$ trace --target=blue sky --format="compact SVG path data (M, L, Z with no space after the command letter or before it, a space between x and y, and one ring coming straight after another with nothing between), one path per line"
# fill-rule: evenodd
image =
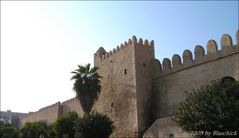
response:
M88 2L76 1L18 1L1 1L1 110L8 110L23 112L35 111L42 107L74 97L74 93L72 90L73 82L69 81L71 76L70 72L76 68L78 64L93 63L93 55L99 47L103 47L108 51L114 48L130 38L134 35L138 38L153 40L155 41L155 57L161 61L164 57L171 58L175 54L181 55L185 49L190 49L193 53L195 45L201 45L205 47L209 39L215 39L220 47L220 39L223 34L227 33L231 35L235 43L235 34L238 27L238 1L171 1L167 2L163 1L126 1L122 2L116 1L103 1L99 2L93 1Z

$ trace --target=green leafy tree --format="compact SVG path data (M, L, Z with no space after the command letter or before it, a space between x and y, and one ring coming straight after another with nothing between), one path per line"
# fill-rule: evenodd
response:
M53 125L48 123L45 121L40 121L36 122L38 123L46 130L47 134L48 137L53 138L57 135L53 135L52 131L53 129ZM55 134L55 133L54 132L54 134Z
M88 114L84 114L83 118L78 119L76 123L74 128L76 133L75 132L75 137L78 138L108 138L112 132L113 132L114 128L113 122L108 116L100 114L101 113L92 113Z
M0 138L15 138L19 137L19 133L20 134L18 129L14 127L9 124L6 124L2 123L0 127Z
M204 132L210 132L212 133L216 131L222 132L231 131L235 131L239 132L239 96L238 98L239 90L239 84L237 81L233 81L226 79L218 81L213 81L207 85L203 86L199 89L190 93L186 93L187 97L186 100L181 103L178 112L175 114L176 120L180 126L184 129L188 131L196 131L201 133L197 137L205 137ZM212 137L216 137L218 135L209 135Z
M57 119L53 126L53 128L50 132L50 135L53 136L55 135L59 137L64 137L62 136L67 135L71 138L74 137L75 131L74 132L73 128L75 124L75 122L78 118L78 117L77 113L73 111L74 112L69 112L65 114Z
M73 89L76 93L76 94L80 101L80 103L85 113L89 113L91 110L95 101L97 99L101 89L100 80L98 80L102 77L97 73L98 67L90 67L90 64L85 65L87 66L82 66L78 65L78 69L72 72L74 74L71 79L71 80L75 80L74 84Z
M4 123L1 119L0 122L0 127L4 125Z
M46 128L42 125L42 122L29 122L25 124L21 129L22 137L25 138L39 138L41 136L47 137L47 132Z

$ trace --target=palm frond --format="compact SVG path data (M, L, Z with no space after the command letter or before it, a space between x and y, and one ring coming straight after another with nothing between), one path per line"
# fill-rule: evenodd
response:
M89 104L93 104L95 100L97 100L101 89L100 78L102 78L97 72L97 70L100 68L96 67L90 67L90 64L86 64L85 66L79 65L78 64L78 68L74 71L70 72L74 74L71 78L71 80L75 80L74 84L73 89L76 93L77 97L80 99L82 107L85 112L89 112L89 107L91 110L92 106L92 105ZM88 101L94 101L89 103L88 102Z

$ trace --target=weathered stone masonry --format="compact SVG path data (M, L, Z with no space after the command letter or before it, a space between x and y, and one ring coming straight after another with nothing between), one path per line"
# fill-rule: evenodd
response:
M194 54L189 50L185 50L181 58L178 54L173 55L172 60L165 58L161 64L154 56L154 41L149 42L141 39L137 40L135 36L111 51L107 52L102 46L94 55L94 64L99 67L99 74L104 78L101 80L102 88L98 101L94 105L93 110L106 114L111 117L114 121L116 128L115 132L112 135L112 137L138 137L143 135L147 129L146 136L152 132L156 131L157 126L161 127L159 118L170 117L177 108L180 102L185 99L184 90L190 91L197 88L211 80L220 79L226 76L230 76L239 81L239 66L238 62L239 55L238 51L239 45L239 41L238 30L236 35L237 44L233 45L231 37L226 34L221 37L221 48L219 51L217 44L214 40L209 40L205 51L203 47L199 45L195 47ZM61 115L69 111L75 110L80 116L84 115L78 99L74 98L62 103L59 102L55 104L28 115L21 122L44 120L48 122L53 122ZM154 121L153 127L150 127Z

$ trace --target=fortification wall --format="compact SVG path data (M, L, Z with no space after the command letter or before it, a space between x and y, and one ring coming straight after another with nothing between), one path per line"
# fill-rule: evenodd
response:
M145 40L144 41L140 38L136 44L135 45L135 59L136 83L137 103L137 110L138 126L139 136L141 137L145 131L151 124L151 120L150 116L151 110L151 103L152 83L152 76L153 72L152 71L152 61L154 58L154 40L149 43L147 39Z
M153 120L164 117L171 116L173 112L177 109L180 102L185 99L184 91L190 91L197 88L211 80L220 79L226 76L230 76L239 81L239 32L237 32L237 45L233 45L231 37L225 33L221 39L221 44L222 48L219 51L217 44L214 40L209 40L207 46L207 54L202 46L196 46L194 52L194 59L192 52L188 50L183 51L182 59L178 54L173 55L172 60L165 58L161 64L158 60L154 58L154 43L152 40L149 44L148 40L143 41L142 39L137 40L135 36L111 51L107 52L101 47L94 55L94 64L99 67L98 73L103 77L101 80L102 89L98 99L94 105L93 110L106 114L113 120L116 128L111 137L136 137L140 136ZM59 102L50 106L43 108L36 112L31 113L22 119L22 123L38 121L46 121L50 123L56 120L61 115L70 111L76 111L80 116L84 115L78 99L73 98L62 103Z
M78 98L73 98L71 99L70 99L66 101L62 102L61 109L61 115L62 115L68 112L73 111L77 112L78 115L82 117L84 113L79 100Z
M136 85L135 74L134 47L133 42L130 38L129 41L122 44L116 48L109 52L107 52L101 47L96 53L94 59L95 66L99 67L98 73L103 77L101 81L102 88L101 93L98 100L94 106L94 110L101 112L108 115L113 120L116 127L115 132L110 136L115 137L133 137L137 134L138 130L137 121L137 116L136 93Z
M207 46L207 54L202 46L195 46L194 56L195 58L193 59L191 51L185 50L182 57L183 61L181 61L181 57L178 55L173 55L172 62L167 58L164 58L162 66L159 61L155 59L153 65L154 63L154 67L153 90L153 118L155 119L163 117L171 116L178 106L181 101L185 99L185 95L184 91L191 91L192 89L196 89L212 80L220 79L226 76L230 76L239 81L239 72L238 74L239 67L238 60L239 56L238 49L239 48L238 41L238 31L237 34L237 45L233 45L231 37L227 34L224 34L221 39L221 50L218 50L217 43L213 40L209 40Z
M102 84L102 89L101 94L98 101L95 105L95 110L105 113L111 117L114 121L116 127L116 131L111 137L136 137L142 135L145 130L150 123L150 105L151 105L149 101L151 97L151 78L152 60L154 57L154 44L152 40L149 44L148 40L144 40L144 41L140 38L137 42L137 38L134 35L133 37L123 44L122 44L112 51L108 52L101 48L96 52L95 57L95 65L99 67L99 73L103 78L101 82Z
M51 123L56 120L59 115L61 111L61 104L62 103L58 102L54 104L46 107L42 108L36 112L32 112L28 114L23 118L22 118L21 122L22 122L21 124L23 125L28 122L47 121L45 122L50 123Z

